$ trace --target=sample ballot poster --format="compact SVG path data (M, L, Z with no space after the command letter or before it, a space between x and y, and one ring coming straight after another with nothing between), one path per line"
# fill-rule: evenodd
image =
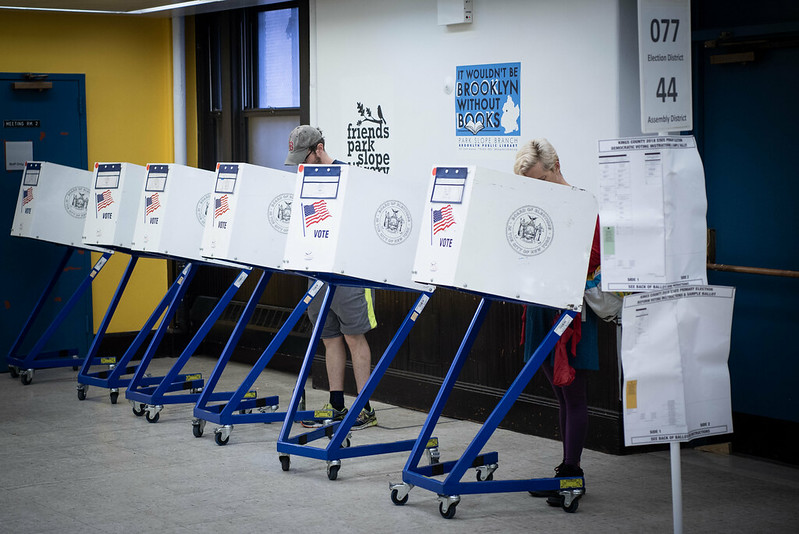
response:
M702 437L732 432L731 398L728 362L735 288L720 286L680 286L671 289L625 296L622 314L622 342L621 355L624 379L623 404L625 446L644 445L665 442L683 442Z
M692 135L612 139L599 141L598 157L599 177L599 206L601 227L602 287L604 291L638 292L655 290L674 284L707 284L706 265L706 214L707 208L703 166Z

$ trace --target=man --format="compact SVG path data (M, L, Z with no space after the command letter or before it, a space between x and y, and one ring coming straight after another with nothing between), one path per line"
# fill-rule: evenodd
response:
M341 286L336 289L321 336L325 347L325 362L330 387L329 401L322 409L332 411L334 420L341 420L347 412L344 402L344 380L346 365L346 346L350 350L357 389L359 394L371 375L371 351L364 334L377 325L374 313L374 299L371 289ZM289 137L289 151L284 164L294 166L302 164L315 165L346 164L327 155L321 130L309 125L300 125L292 131ZM351 429L356 430L376 425L378 420L368 401ZM320 312L322 299L321 294L308 307L309 318L315 323ZM318 427L323 425L316 421L302 421L304 427Z

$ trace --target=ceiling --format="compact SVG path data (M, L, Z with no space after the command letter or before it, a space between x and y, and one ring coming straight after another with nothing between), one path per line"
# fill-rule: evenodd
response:
M27 9L49 11L65 11L90 13L159 16L163 17L189 15L275 3L281 0L0 0L0 13L6 9Z

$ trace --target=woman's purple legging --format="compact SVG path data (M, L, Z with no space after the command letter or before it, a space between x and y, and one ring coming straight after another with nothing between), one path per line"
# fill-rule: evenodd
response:
M556 386L552 384L553 378L553 368L548 362L544 362L541 366L552 387L559 404L559 422L563 445L564 463L571 465L579 466L582 452L587 435L588 417L586 371L577 369L573 382L567 386Z

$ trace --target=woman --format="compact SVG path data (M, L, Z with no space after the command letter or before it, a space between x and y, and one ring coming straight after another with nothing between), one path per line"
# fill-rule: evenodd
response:
M583 477L580 461L587 434L588 418L587 395L587 370L598 370L597 327L597 317L584 305L583 313L577 316L570 327L571 331L565 332L541 367L549 380L559 404L559 423L563 446L563 462L555 468L556 477ZM516 174L561 185L569 186L562 174L558 156L553 146L544 138L538 138L524 144L517 154L513 170ZM526 305L524 331L524 356L526 362L559 315L559 311ZM593 273L598 265L600 258L597 221L589 264L589 273ZM530 492L537 496L552 496L552 492Z

